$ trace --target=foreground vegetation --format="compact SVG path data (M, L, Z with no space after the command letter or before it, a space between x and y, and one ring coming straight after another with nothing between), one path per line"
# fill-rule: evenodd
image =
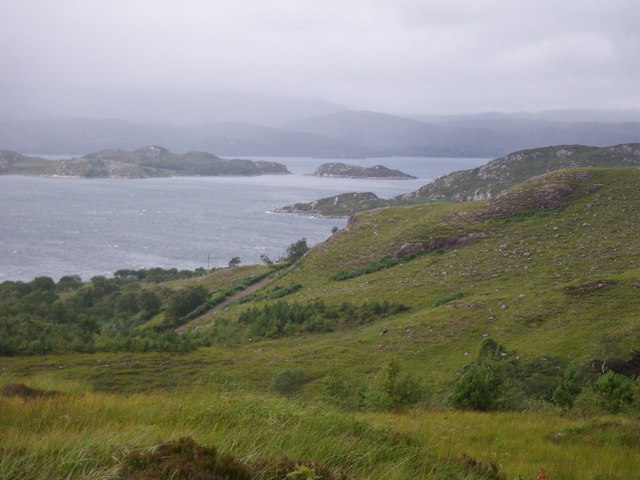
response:
M640 459L637 435L638 422L620 416L586 420L539 413L464 413L420 409L402 414L349 413L322 405L279 397L252 394L233 390L221 391L219 386L201 385L187 390L160 391L134 394L85 393L80 383L55 383L66 392L51 397L28 400L0 397L1 460L0 475L4 478L44 479L57 478L118 478L130 452L145 452L163 442L189 436L199 444L216 447L221 454L230 453L240 462L255 471L289 457L291 472L306 464L319 472L322 467L336 476L345 473L349 478L394 479L435 478L517 478L534 479L540 467L552 478L596 479L601 478L634 478ZM47 385L47 377L41 377L34 385ZM311 475L290 478L316 478Z

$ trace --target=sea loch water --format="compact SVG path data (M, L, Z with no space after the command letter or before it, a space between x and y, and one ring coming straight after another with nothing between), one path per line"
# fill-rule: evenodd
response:
M380 163L416 176L419 180L366 180L318 178L309 175L322 163L339 160L297 158L268 158L285 164L295 175L248 177L183 177L135 180L47 178L0 176L0 280L28 280L44 274L55 278L76 273L86 280L95 275L109 275L121 268L175 267L181 269L224 265L233 257L239 256L243 263L257 263L263 253L274 259L283 254L289 244L304 236L311 245L328 238L332 227L344 227L345 219L327 219L269 212L275 207L309 201L343 192L372 191L385 198L414 190L436 177L455 170L470 168L486 163L487 159L465 159L403 158L352 160L347 163L369 166Z

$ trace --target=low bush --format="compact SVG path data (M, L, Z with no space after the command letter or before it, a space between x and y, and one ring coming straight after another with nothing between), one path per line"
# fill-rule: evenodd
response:
M184 437L178 440L164 443L149 451L135 451L129 454L123 459L120 469L120 479L125 480L153 480L162 479L185 480L251 480L252 476L248 467L239 462L229 455L219 455L215 448L196 444L192 438Z
M30 387L21 383L9 383L3 385L0 389L0 395L7 397L18 397L24 400L27 400L39 398L50 397L59 393L55 391L49 391L37 389Z
M370 411L381 411L396 410L404 408L414 404L423 399L424 395L424 391L422 387L415 378L407 374L401 376L399 365L394 362L390 362L380 370L372 381L365 384L360 393L360 405L362 409Z
M337 281L341 281L358 277L367 274L376 272L388 268L392 267L415 257L412 254L401 258L397 258L389 256L384 257L381 259L370 263L364 266L340 272L333 276L332 279Z
M300 369L286 369L278 372L273 376L271 387L273 391L283 395L293 395L297 393L308 380L308 378L304 371Z
M367 302L357 306L347 302L337 305L329 305L320 300L307 303L279 301L259 307L253 307L243 312L239 317L239 322L249 326L249 333L254 336L263 337L273 337L304 332L328 332L340 327L363 324L376 319L407 311L408 307L398 303L384 302Z

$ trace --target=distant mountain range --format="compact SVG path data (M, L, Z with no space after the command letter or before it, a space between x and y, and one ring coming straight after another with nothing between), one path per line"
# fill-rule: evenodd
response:
M57 120L0 120L0 148L26 153L45 154L82 154L105 149L135 150L139 145L162 144L176 153L197 150L213 152L223 156L306 156L324 158L347 158L407 156L464 157L497 157L512 151L549 145L580 144L599 146L640 142L640 112L633 110L620 112L572 111L509 114L493 113L475 115L437 116L410 118L373 112L344 110L303 119L289 121L277 127L241 122L216 122L199 125L176 126L165 124L134 123L122 120L71 119Z

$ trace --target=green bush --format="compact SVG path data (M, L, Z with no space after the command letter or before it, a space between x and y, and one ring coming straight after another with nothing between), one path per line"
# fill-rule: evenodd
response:
M459 409L470 410L490 411L498 408L500 395L504 382L503 370L496 361L486 360L482 360L471 364L464 374L454 385L450 398L450 402L452 406Z
M286 369L280 371L273 376L271 387L276 392L283 395L293 395L297 393L308 380L308 378L304 371L300 369Z
M554 391L552 397L554 403L564 408L571 408L576 397L582 392L583 380L578 370L575 366L571 365L565 371L562 379Z
M288 262L294 262L303 256L309 249L307 243L306 238L302 238L291 244L290 244L286 251L286 256L284 260Z
M358 408L358 402L357 387L350 381L346 380L343 370L337 367L333 367L326 376L325 391L325 399L329 402L346 409L354 409Z
M596 402L598 406L611 413L616 413L631 405L633 401L635 387L633 381L628 377L610 371L598 377L593 387L596 397Z
M380 370L372 381L364 385L360 393L360 405L362 409L372 411L381 411L396 410L404 408L419 402L423 398L424 394L423 389L416 379L408 374L404 375L400 375L400 368L397 363L391 361Z
M383 302L366 302L358 306L345 302L339 305L329 305L320 300L307 303L278 301L258 307L253 307L242 312L239 317L239 323L249 326L249 334L253 336L266 337L274 337L282 335L290 335L302 332L328 332L338 327L357 325L367 323L375 319L397 314L409 310L406 306L397 303Z
M399 259L390 256L386 256L379 260L370 263L364 266L340 272L336 274L332 277L333 280L340 281L351 279L367 274L376 272L391 267L408 260L412 256L407 256Z
M179 318L186 315L208 299L208 291L203 287L190 286L173 293L167 300L167 306L166 311L169 317L174 318Z

